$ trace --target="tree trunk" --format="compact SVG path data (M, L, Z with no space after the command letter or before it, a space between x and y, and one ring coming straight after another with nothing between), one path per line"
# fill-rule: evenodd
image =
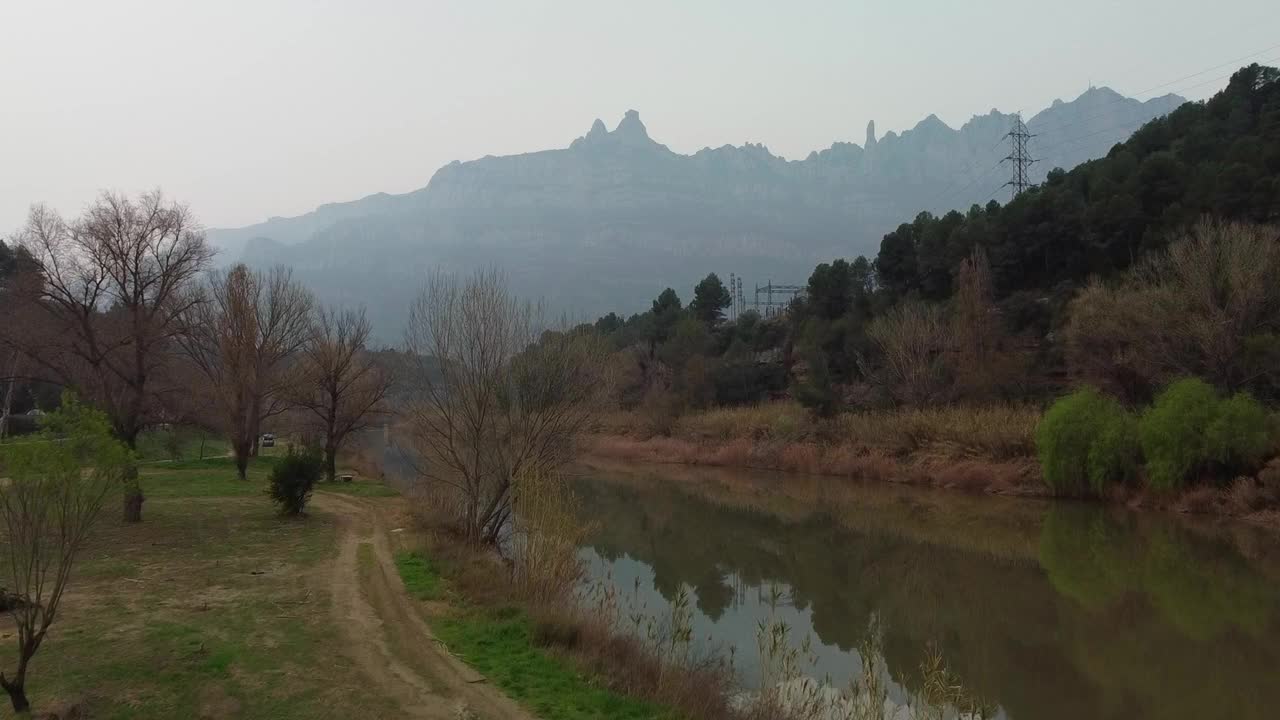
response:
M233 441L233 451L238 477L241 480L247 480L247 469L250 459L252 443L243 438Z
M142 509L145 497L138 481L138 475L136 466L129 468L125 478L123 493L123 520L127 523L136 523L141 521Z
M0 441L6 437L13 397L17 383L16 376L18 369L17 353L15 352L9 366L9 379L5 384L5 388L3 396L0 400Z
M9 695L15 714L20 716L30 711L30 705L28 699L25 693L24 683L20 682L10 683L5 682L4 689Z
M336 447L331 443L327 443L324 451L325 471L327 481L332 482L336 479Z
M141 521L142 507L146 498L140 488L135 486L131 488L126 488L123 497L123 520L128 523L136 523Z
M0 671L0 685L8 694L15 712L19 717L30 711L30 705L25 692L25 680L27 661L34 652L34 648L27 652L28 647L20 647L21 656L19 660L17 673L14 680L10 680Z

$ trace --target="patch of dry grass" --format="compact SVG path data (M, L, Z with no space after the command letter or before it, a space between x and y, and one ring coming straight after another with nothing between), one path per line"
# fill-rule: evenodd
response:
M829 421L818 421L795 403L772 403L747 407L717 409L681 416L671 437L651 436L645 433L610 432L583 439L588 451L599 456L632 461L747 468L850 477L863 480L943 486L977 491L1037 493L1039 470L1034 458L1034 430L1040 414L1035 408L1015 406L946 407L846 414ZM608 427L627 427L625 422L615 415Z
M996 405L983 407L942 407L845 414L836 419L839 430L836 435L841 441L876 448L898 455L919 454L954 459L1010 460L1035 456L1034 432L1042 413L1033 407Z

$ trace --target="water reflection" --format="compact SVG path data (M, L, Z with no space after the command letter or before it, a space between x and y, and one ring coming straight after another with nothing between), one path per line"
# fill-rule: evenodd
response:
M769 612L777 612L798 637L812 634L816 673L842 685L861 670L858 649L879 622L884 669L894 696L919 691L925 649L935 646L964 685L977 696L993 699L1012 718L1269 718L1280 705L1280 610L1274 545L1263 542L1248 559L1230 543L1206 539L1162 518L1113 512L1096 506L1023 504L988 517L965 506L937 511L939 492L920 502L899 489L862 488L804 511L764 509L758 495L735 501L719 488L714 502L686 484L595 471L577 485L585 514L605 521L584 552L595 578L604 578L648 610L658 614L682 586L693 591L695 636L738 648L736 662L749 683L760 675L753 658L758 624ZM767 589L775 585L785 590L785 602L772 611ZM1009 512L1031 517L1031 522L1009 523Z

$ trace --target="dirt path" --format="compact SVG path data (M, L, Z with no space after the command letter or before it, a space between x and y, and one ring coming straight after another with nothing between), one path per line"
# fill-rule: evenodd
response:
M395 567L382 507L366 499L317 493L312 500L317 509L336 516L339 529L338 553L327 578L335 623L346 635L348 653L356 671L368 678L372 690L397 700L407 718L502 720L534 720L533 716L486 682L482 676L448 653L432 633L405 590Z

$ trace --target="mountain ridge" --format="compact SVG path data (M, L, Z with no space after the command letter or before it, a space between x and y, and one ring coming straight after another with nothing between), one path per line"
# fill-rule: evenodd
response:
M402 194L376 193L357 200L322 205L311 213L234 229L209 231L211 242L224 249L223 260L242 259L254 266L288 263L311 283L324 282L326 301L368 302L383 323L402 315L408 299L400 285L420 278L431 266L466 271L478 265L503 263L520 293L545 298L556 309L633 308L668 285L680 288L709 271L734 272L754 280L795 281L820 259L873 252L882 235L922 210L941 212L987 201L1000 186L1001 142L1015 116L994 109L953 129L932 113L907 130L876 136L874 121L868 124L864 144L839 140L798 160L777 156L761 143L707 147L690 154L678 153L651 138L637 110L628 110L612 131L598 118L566 147L452 162L438 169L424 187ZM1145 122L1173 110L1183 99L1170 95L1143 102L1124 97L1107 88L1091 88L1071 102L1056 101L1026 122L1045 155L1033 168L1032 181L1040 181L1053 166L1069 167L1101 155Z

